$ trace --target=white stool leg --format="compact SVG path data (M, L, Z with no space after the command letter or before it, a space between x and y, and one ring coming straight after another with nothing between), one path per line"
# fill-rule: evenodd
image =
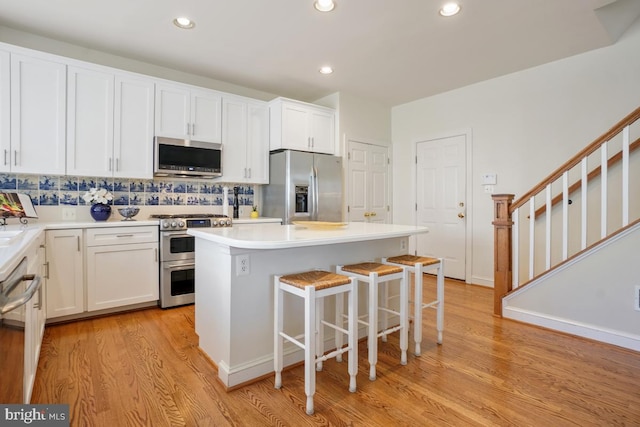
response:
M348 329L349 333L348 338L348 344L350 348L348 355L348 370L350 377L350 381L349 392L356 392L356 377L358 369L358 338L357 334L358 328L358 294L357 289L358 283L357 279L351 277L351 285L352 289L349 293L348 298ZM342 322L342 316L339 320ZM343 323L338 323L342 325Z
M416 263L413 269L415 286L414 293L414 333L415 349L414 354L418 357L421 353L422 329L423 292L423 280L422 263Z
M344 302L343 293L339 293L335 295L336 306L335 309L335 324L339 326L344 326L344 315L343 317L344 309ZM337 350L343 347L343 335L341 332L336 330L335 333L335 346ZM336 362L342 362L342 354L336 356Z
M318 359L323 355L324 351L324 328L322 324L322 321L324 317L324 298L317 298L316 301L315 333L314 337L316 345L315 344L316 366L316 371L322 371L323 367L323 361Z
M385 308L389 308L389 297L388 282L378 283L379 290ZM381 326L382 331L388 329L388 311L382 311ZM381 342L387 342L387 334L383 333L381 337Z
M284 340L280 333L283 329L283 315L282 311L283 297L283 292L280 288L279 281L281 276L275 276L274 281L274 360L275 382L275 388L280 390L282 383L281 373L283 365L283 361L282 357Z
M442 344L443 339L444 317L444 286L443 259L440 260L440 265L437 272L437 283L436 288L438 302L437 311L437 315L436 324L437 328L438 336L437 340L438 344Z
M378 277L377 273L371 273L369 276L369 301L368 336L368 359L370 367L369 379L373 381L376 377L377 351L377 336L378 314Z
M313 397L315 393L315 377L316 373L315 369L316 347L316 340L315 329L317 312L316 314L315 290L312 286L308 286L305 290L305 298L304 302L305 308L304 346L305 354L305 392L307 397L306 406L306 410L307 414L312 415L314 411Z
M408 299L409 277L407 269L403 269L403 273L400 285L400 338L401 360L402 365L407 365L408 332Z

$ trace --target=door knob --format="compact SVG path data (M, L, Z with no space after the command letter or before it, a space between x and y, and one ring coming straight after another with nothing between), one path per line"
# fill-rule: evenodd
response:
M368 212L365 212L364 215L364 217L369 217L372 215Z
M370 212L370 216L372 216L372 217L377 215L376 212Z
M462 219L463 218L465 217L464 213L460 212L457 216Z

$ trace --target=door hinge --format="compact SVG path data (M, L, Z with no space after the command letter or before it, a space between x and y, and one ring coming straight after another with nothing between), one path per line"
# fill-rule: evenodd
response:
M387 158L387 163L389 166L390 162L390 158Z
M415 164L418 164L418 157L416 154L415 159Z
M418 209L417 202L415 205L415 209L417 212Z
M391 211L390 210L390 208L388 204L387 206L387 212Z
M347 212L350 213L350 206L347 206Z
M348 156L347 157L349 161L350 159L350 152L348 152Z

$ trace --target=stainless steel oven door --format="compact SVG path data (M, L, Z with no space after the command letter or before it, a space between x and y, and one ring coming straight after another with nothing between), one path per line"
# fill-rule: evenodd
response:
M186 260L190 260L195 258L194 249L195 251L195 238L182 231L178 231L174 232L165 232L161 233L160 246L162 262Z
M186 261L163 262L161 265L160 278L160 304L161 308L166 308L180 305L191 304L195 302L195 262L192 260Z

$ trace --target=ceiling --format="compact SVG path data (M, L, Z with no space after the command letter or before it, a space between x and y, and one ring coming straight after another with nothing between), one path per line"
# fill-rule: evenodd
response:
M0 25L92 49L138 60L282 96L309 101L337 92L347 92L387 106L397 105L612 44L640 14L640 0L459 0L463 10L456 16L444 19L437 13L444 0L338 0L333 13L319 13L313 8L312 0L23 0L0 0ZM177 29L171 21L179 15L189 16L197 24L193 30ZM333 65L335 73L322 76L317 70L324 64Z

